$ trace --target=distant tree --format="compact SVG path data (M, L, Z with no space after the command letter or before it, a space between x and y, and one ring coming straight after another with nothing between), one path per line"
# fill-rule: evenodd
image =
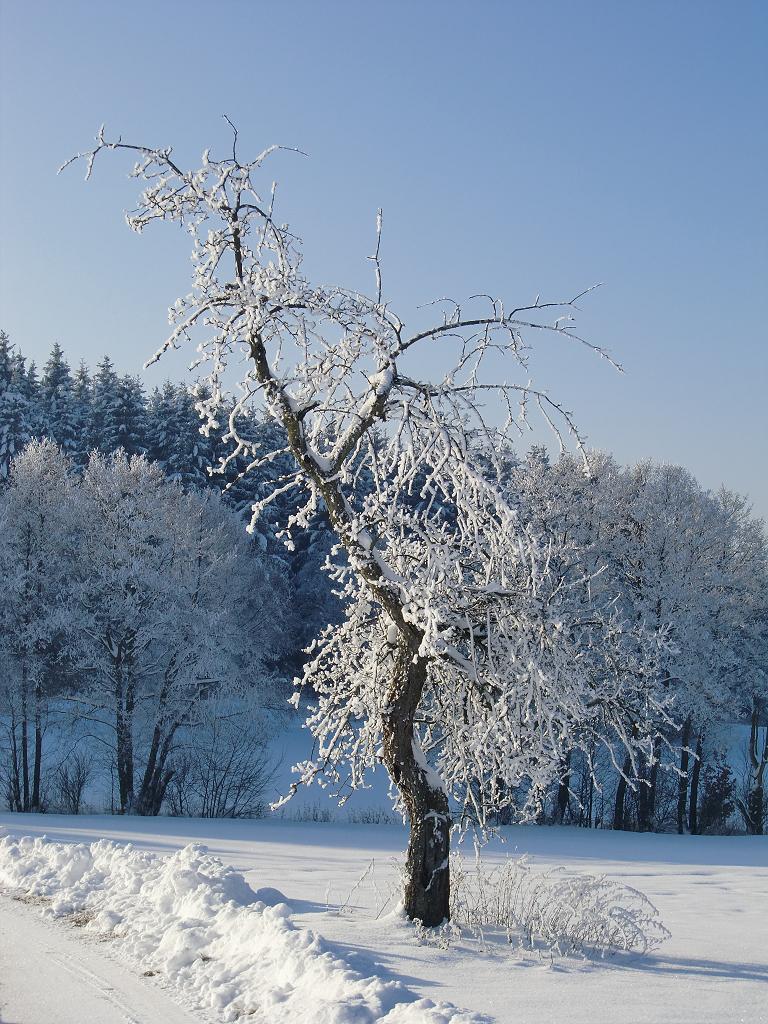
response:
M147 403L147 456L159 465L167 475L173 476L174 447L179 428L176 422L176 387L172 382L166 381L161 388L154 388Z
M196 393L185 386L166 381L162 387L153 390L147 409L148 429L147 455L153 460L158 462L169 477L180 482L185 489L223 486L224 481L212 481L210 475L212 439L201 434L201 420L196 408Z
M74 588L78 520L64 456L51 441L31 442L14 461L9 487L0 492L0 579L0 657L11 758L10 787L12 808L19 811L41 810L43 747L49 701L64 661L74 659L79 626Z
M80 425L76 411L72 377L61 346L55 342L48 360L44 366L40 384L40 406L41 434L53 440L66 455L71 456L77 452Z
M19 365L18 353L14 352L8 335L0 330L0 481L8 480L11 464L15 456L24 446L31 436L30 411L28 399L26 394L27 384L23 359Z
M121 447L120 442L121 414L120 409L121 399L119 379L111 359L106 354L97 365L95 374L92 381L91 398L91 419L90 448L105 454L111 454Z
M204 723L211 698L263 689L271 674L270 663L280 656L284 640L281 622L284 585L275 565L260 558L215 494L184 493L179 485L166 479L158 466L119 451L112 457L93 455L81 481L83 526L80 553L80 580L88 625L83 632L88 642L83 664L90 714L110 724L119 786L119 810L123 813L158 814L171 776L178 737Z
M721 752L703 771L702 797L698 815L700 832L707 834L723 834L727 829L729 820L735 809L735 781L732 770Z
M72 390L73 402L73 419L74 437L73 464L77 469L81 469L87 464L93 445L93 399L91 375L85 362L81 363L74 377Z
M27 367L26 362L21 352L17 351L14 355L14 363L13 374L18 392L22 395L26 405L26 423L29 437L41 437L43 428L42 408L40 400L40 385L36 363L32 360Z
M135 376L126 375L118 378L116 385L116 403L114 412L117 428L118 447L129 457L146 454L147 450L147 417L146 400L140 379Z

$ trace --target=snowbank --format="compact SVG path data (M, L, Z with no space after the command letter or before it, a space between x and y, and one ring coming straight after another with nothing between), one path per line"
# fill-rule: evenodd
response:
M268 905L281 895L274 890L253 891L238 872L211 855L203 845L189 845L166 858L102 839L89 845L60 844L41 838L0 839L0 884L29 896L46 898L45 913L61 918L70 917L90 931L120 940L120 948L142 972L156 974L194 1006L215 1012L224 1022L245 1018L255 1024L479 1024L486 1019L428 999L418 999L398 982L363 976L327 950L316 933L293 926L287 904Z

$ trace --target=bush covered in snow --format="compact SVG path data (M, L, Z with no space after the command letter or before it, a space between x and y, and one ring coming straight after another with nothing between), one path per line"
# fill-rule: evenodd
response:
M640 891L606 877L582 873L567 873L561 867L542 872L535 871L526 857L511 858L488 870L478 856L473 871L468 871L462 856L455 854L451 864L452 890L451 912L454 925L467 928L483 941L487 929L503 929L509 943L531 949L542 948L561 955L575 952L609 954L619 951L649 952L670 936L655 906Z

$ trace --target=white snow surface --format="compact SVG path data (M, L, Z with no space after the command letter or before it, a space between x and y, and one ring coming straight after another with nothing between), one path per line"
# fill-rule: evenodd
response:
M11 1024L201 1024L201 1016L180 1006L153 979L140 977L135 970L104 954L105 944L96 938L86 939L80 929L51 926L31 907L3 898L0 902L0 1021Z
M735 1024L768 1024L768 837L719 837L639 834L550 827L510 827L502 830L506 843L492 842L482 855L488 865L526 852L541 871L561 864L566 870L602 874L643 891L656 905L673 937L648 955L622 954L604 960L566 958L550 962L490 941L485 949L465 938L447 948L416 944L413 929L380 908L392 890L407 834L401 826L265 819L252 821L0 814L0 826L9 836L45 835L59 843L89 844L101 837L164 857L198 841L241 874L257 895L260 887L277 886L264 902L287 901L299 949L305 941L359 979L376 978L379 985L397 979L415 995L466 1006L501 1024ZM16 951L14 913L55 937L42 950L67 939L107 965L107 957L121 956L122 941L99 942L65 921L46 923L35 906L24 907L0 893L0 1020L23 1024L70 1024L70 1019L19 1013L8 989L25 987L30 997L48 964L17 957L13 962L25 976L8 981L1 967ZM131 1019L148 1024L177 1024L158 1008L154 1017L134 1012ZM125 1018L84 1016L72 1024L124 1024ZM163 975L134 981L167 997ZM362 1006L356 1019L347 1005L348 1019L368 1021ZM187 1012L213 1020L214 1010ZM88 970L105 978L93 959ZM291 922L274 925L280 937ZM414 1003L402 1002L402 1012L413 1012ZM176 904L193 906L189 893ZM305 929L323 936L301 939ZM388 1024L401 1023L392 1008ZM322 1020L311 1013L298 1022ZM189 1006L176 989L176 1001Z
M60 843L29 837L0 839L0 884L28 899L43 901L45 914L77 920L87 931L119 941L120 950L141 972L157 974L186 1001L224 1021L246 1019L257 1024L481 1024L483 1018L428 999L417 999L399 982L363 976L325 948L317 933L293 926L289 907L272 887L254 892L238 871L211 855L203 844L190 844L166 857L104 839L88 844Z

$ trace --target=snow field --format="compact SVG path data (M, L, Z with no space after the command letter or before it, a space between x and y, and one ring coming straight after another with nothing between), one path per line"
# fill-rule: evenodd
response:
M602 957L538 957L487 935L484 944L467 935L446 947L417 943L414 929L390 913L392 891L408 833L402 826L268 819L244 820L0 813L0 829L15 837L47 835L57 843L88 844L102 838L165 856L193 843L204 843L214 855L235 868L257 893L264 885L277 885L290 905L293 925L322 935L322 948L363 976L399 981L413 994L469 1008L503 1024L768 1024L768 918L765 913L768 884L768 837L677 836L565 828L508 826L482 853L488 871L526 853L536 874L566 868L566 878L585 872L637 888L653 902L672 937L655 951ZM47 1024L60 1018L16 1012L2 964L16 961L20 996L31 995L39 985L43 962L16 957L16 917L38 929L41 950L66 944L73 956L82 949L91 970L102 978L113 960L124 960L121 941L84 940L82 928L66 927L39 916L38 909L1 896L7 885L0 879L0 1017L22 1024ZM134 978L147 994L174 996L177 1003L193 1002L158 978ZM143 1024L171 1024L166 1013L139 1013L135 989L123 988L125 1001L137 1007L134 1017ZM126 1024L105 1014L60 1024ZM466 870L474 869L472 850L465 850ZM369 803L377 794L368 790L358 796ZM361 1008L359 1020L370 1021L370 1011ZM193 1012L212 1020L215 1010Z
M228 1022L243 1018L258 1024L479 1024L487 1018L461 1011L447 1003L417 998L399 982L363 976L327 949L314 931L293 926L289 908L276 889L252 889L240 873L209 854L205 846L192 843L166 857L106 840L85 844L69 844L28 837L0 839L0 885L45 902L44 914L76 921L88 931L120 941L120 950L141 973L158 975L186 1001Z

